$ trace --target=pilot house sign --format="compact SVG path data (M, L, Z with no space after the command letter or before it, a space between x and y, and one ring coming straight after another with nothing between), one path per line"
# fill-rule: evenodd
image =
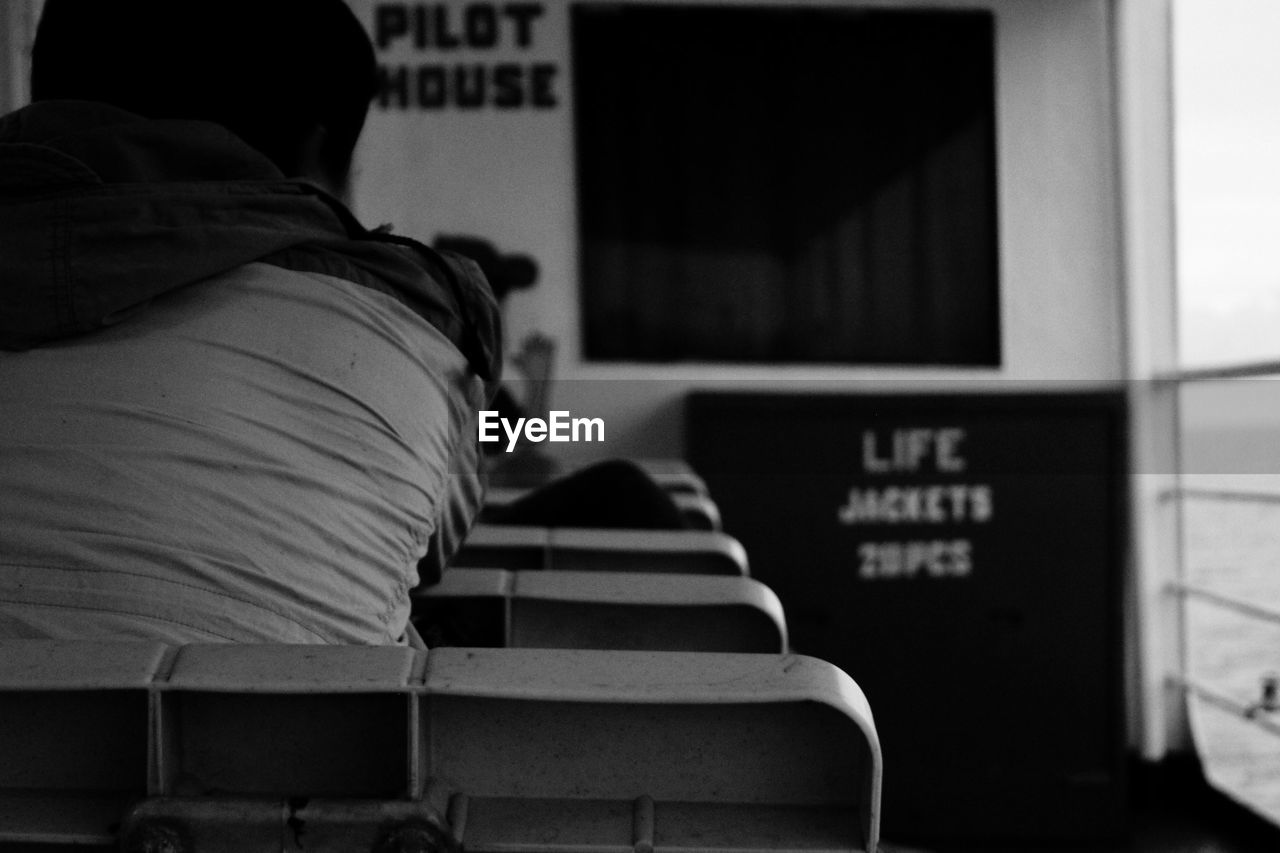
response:
M990 523L994 512L992 486L964 480L966 461L961 451L966 431L960 428L916 429L894 429L885 434L872 429L861 432L861 470L874 484L850 489L845 503L836 511L840 524L851 526L909 525L914 527L935 525L943 529ZM859 576L867 580L930 577L940 578L969 576L973 567L973 549L971 540L962 536L943 536L902 541L865 541L858 545ZM931 476L944 482L881 485L878 480L895 476Z
M473 3L458 4L440 3L379 3L374 6L374 41L380 56L378 68L378 105L385 109L411 110L548 109L557 107L556 80L559 69L555 62L529 61L528 54L534 49L546 11L544 3ZM416 61L387 61L388 53L402 58L410 50Z

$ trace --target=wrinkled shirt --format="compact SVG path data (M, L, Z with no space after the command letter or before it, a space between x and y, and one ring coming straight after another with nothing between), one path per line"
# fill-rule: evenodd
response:
M136 317L95 334L21 353L0 353L0 636L159 638L168 641L397 642L404 633L417 567L433 535L459 537L458 508L479 505L479 484L474 471L474 416L484 392L459 353L435 330L385 296L334 278L251 265L210 282L168 294Z

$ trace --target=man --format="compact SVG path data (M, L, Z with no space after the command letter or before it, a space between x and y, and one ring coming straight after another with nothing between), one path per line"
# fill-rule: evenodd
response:
M474 422L501 371L496 306L475 264L363 229L339 201L377 79L370 40L341 0L221 0L214 4L161 0L47 0L33 53L31 105L0 120L0 385L0 637L154 638L166 641L406 642L409 590L418 583L417 564L438 573L467 530L482 501Z

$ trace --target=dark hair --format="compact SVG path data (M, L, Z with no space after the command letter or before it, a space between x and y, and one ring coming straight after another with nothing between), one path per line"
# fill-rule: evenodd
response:
M266 155L289 176L300 173L298 158L306 134L318 124L327 131L320 155L325 170L344 176L376 88L376 63L370 39L343 0L46 0L32 53L32 100L73 99L105 102L150 118L196 119L217 122Z

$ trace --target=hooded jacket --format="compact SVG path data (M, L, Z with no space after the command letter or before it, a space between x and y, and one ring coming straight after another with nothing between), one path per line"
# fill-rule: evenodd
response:
M501 370L497 304L477 266L457 255L442 255L417 242L365 230L339 202L306 183L286 180L272 163L220 126L198 121L152 121L107 105L87 102L43 102L0 118L0 258L5 262L0 287L0 349L20 349L112 324L158 295L256 260L287 268L329 272L396 297L437 328L465 353L478 376L493 381Z
M0 118L0 411L0 636L155 637L172 641L396 642L403 637L419 560L434 575L457 545L480 505L474 421L501 370L497 307L475 264L361 227L340 203L305 183L286 180L268 160L216 124L151 120L98 103L45 101Z

